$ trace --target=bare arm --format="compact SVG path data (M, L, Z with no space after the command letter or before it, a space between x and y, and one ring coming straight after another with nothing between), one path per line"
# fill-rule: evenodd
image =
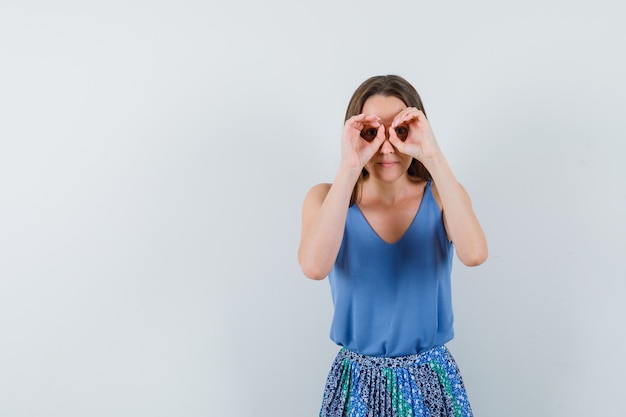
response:
M397 136L394 129L390 129L390 140L399 151L412 156L420 161L430 173L436 186L436 192L443 209L444 220L448 237L454 244L457 255L460 261L469 266L474 266L482 264L488 256L487 242L483 231L473 210L469 196L463 187L457 182L448 163L439 147L429 123L423 113L415 108L406 108L394 120L392 127L405 123L409 125L409 134L405 141L401 141Z
M305 198L302 211L302 231L300 244L298 252L298 260L304 274L311 279L322 279L326 277L334 265L342 240L351 194L363 167L380 146L385 139L384 129L378 129L377 137L370 142L363 140L360 136L361 130L366 126L372 126L377 128L381 125L378 117L373 115L357 115L346 121L342 136L342 160L333 184L321 184L314 187L310 190Z
M425 165L433 177L439 199L442 205L445 225L448 237L454 244L456 253L460 261L468 266L476 266L482 264L488 256L487 242L483 231L473 210L469 196L465 189L456 180L445 158L441 155L438 159L429 161Z
M312 188L305 198L302 211L302 231L300 245L298 253L298 259L303 272L306 276L312 279L322 279L326 277L334 265L342 240L350 197L355 183L360 173L346 169L340 169L333 184L320 184Z

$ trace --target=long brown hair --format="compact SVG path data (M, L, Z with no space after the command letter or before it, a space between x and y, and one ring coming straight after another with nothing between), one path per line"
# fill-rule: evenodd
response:
M353 94L348 105L344 121L347 121L351 117L362 113L363 106L367 99L374 95L391 96L396 97L404 102L407 107L414 107L420 110L426 115L425 109L418 93L414 87L407 81L403 78L397 75L383 75L369 78L360 85ZM409 176L416 179L431 180L432 178L430 174L421 162L413 158L407 172ZM360 176L356 183L351 196L350 205L356 204L360 197L360 189L363 181L369 174L365 168L363 168Z

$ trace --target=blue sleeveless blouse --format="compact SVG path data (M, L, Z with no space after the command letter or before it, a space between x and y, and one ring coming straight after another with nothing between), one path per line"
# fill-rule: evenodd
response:
M432 193L430 180L426 185L420 206L409 228L397 242L390 244L381 239L367 221L356 203L349 208L342 243L335 263L329 277L334 308L330 337L337 344L357 353L370 356L391 357L415 354L446 343L453 338L453 316L451 294L451 276L453 247L445 232L442 213Z

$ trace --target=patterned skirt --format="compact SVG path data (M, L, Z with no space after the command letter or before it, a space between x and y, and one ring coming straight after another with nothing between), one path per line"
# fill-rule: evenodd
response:
M471 417L472 413L460 372L453 358L445 346L439 346L419 354L390 358L364 356L342 348L334 361L326 383L320 417Z

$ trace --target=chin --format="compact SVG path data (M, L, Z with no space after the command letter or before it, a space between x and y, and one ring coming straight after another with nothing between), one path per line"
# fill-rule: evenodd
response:
M402 178L406 175L406 171L396 170L392 171L394 172L375 172L373 175L370 173L373 177L380 181L385 182L391 183L396 181Z

